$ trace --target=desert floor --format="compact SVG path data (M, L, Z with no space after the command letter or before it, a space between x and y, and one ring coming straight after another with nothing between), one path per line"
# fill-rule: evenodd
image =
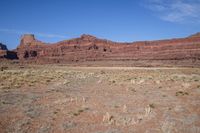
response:
M149 68L141 67L75 67L52 65L37 65L39 66L29 65L24 66L16 65L13 67L3 68L0 72L0 133L90 133L200 133L200 68L187 68L147 67Z

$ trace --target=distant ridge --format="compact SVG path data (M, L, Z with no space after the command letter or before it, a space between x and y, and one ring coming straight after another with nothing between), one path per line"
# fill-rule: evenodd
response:
M146 63L157 62L156 65L162 66L164 62L168 64L178 64L182 66L200 66L200 33L193 34L189 37L172 39L159 40L151 41L142 41L121 43L95 37L95 36L84 34L79 37L50 44L37 40L34 35L30 34L26 34L21 37L20 45L12 52L16 53L19 60L21 62L40 64L59 63L75 63L88 62L101 61L105 62L120 61L122 62L131 61L133 62L142 61ZM3 50L1 58L8 57L5 51L9 50Z
M124 43L115 42L108 40L104 39L100 39L94 36L86 34L81 35L80 37L62 41L56 43L50 44L45 43L35 39L34 35L26 35L22 36L20 44L16 49L20 62L50 63L65 63L76 62L99 61L136 61L141 60L152 61L156 61L158 60L163 62L167 60L170 62L173 61L178 62L181 60L195 60L195 62L200 62L200 37L198 33L188 37L184 38L168 39L164 40L148 41L140 41L136 42Z
M200 37L200 32L198 32L194 34L188 37Z

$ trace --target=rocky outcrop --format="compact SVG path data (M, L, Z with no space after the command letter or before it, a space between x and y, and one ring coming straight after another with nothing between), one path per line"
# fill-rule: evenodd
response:
M6 45L5 45L1 43L0 44L0 50L8 50Z
M200 60L200 36L195 36L185 38L164 40L152 41L144 41L129 43L119 43L97 38L93 36L84 34L80 38L76 38L69 40L65 40L57 43L51 44L47 44L37 40L34 37L34 35L25 35L21 38L21 42L18 48L17 47L18 56L21 61L32 61L41 63L64 63L69 62L90 61L99 61L103 60L107 61L130 60L175 60L186 60L190 59L195 60Z
M188 37L190 38L193 37L191 38L196 37L200 37L200 32L197 32L197 33L190 36Z
M34 58L39 56L38 51L41 51L41 49L44 49L45 45L45 43L43 43L40 41L36 40L33 34L26 34L22 36L21 39L19 47L18 45L16 52L17 50L17 54L19 58L19 59L23 60L24 59L29 59Z
M0 59L7 59L11 60L18 59L17 54L16 52L12 51L4 50L0 50Z
M17 54L15 51L9 51L7 48L7 46L1 43L0 44L0 59L18 59Z
M34 35L32 34L26 34L22 36L21 39L20 46L18 47L24 47L39 46L44 44L40 41L36 40Z

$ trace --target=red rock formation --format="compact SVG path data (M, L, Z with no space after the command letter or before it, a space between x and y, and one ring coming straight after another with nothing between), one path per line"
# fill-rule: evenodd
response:
M13 51L9 51L7 48L7 46L1 43L0 44L0 59L18 59L17 54L17 53Z
M118 43L103 39L99 39L93 36L84 34L79 38L72 39L63 41L53 44L46 44L35 39L33 35L24 35L21 40L19 47L17 48L18 56L21 61L27 60L30 61L34 61L46 63L59 63L84 61L105 60L185 60L187 59L200 60L200 36L195 35L195 36L185 38L164 40L152 41L145 41L129 43Z
M197 33L190 36L188 37L200 37L200 32Z
M34 35L30 34L26 34L22 36L21 39L20 45L17 47L17 51L16 49L19 59L24 60L22 59L26 59L30 58L28 59L34 58L39 56L38 53L39 50L40 52L42 48L43 49L45 46L43 42L42 44L42 42L35 39Z

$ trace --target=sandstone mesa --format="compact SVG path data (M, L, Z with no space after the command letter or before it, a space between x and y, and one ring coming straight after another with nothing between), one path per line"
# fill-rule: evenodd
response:
M91 35L83 34L81 37L50 44L38 40L31 34L26 34L21 37L21 41L19 45L15 50L11 51L6 50L4 45L1 45L0 57L8 58L14 59L15 56L12 55L16 53L16 60L18 57L20 62L48 63L64 63L73 62L96 61L126 61L149 60L159 60L163 61L168 60L178 61L183 60L193 60L193 62L199 62L200 58L200 33L198 33L185 38L172 39L152 41L140 41L136 42L124 43L115 42L104 39L100 39Z

